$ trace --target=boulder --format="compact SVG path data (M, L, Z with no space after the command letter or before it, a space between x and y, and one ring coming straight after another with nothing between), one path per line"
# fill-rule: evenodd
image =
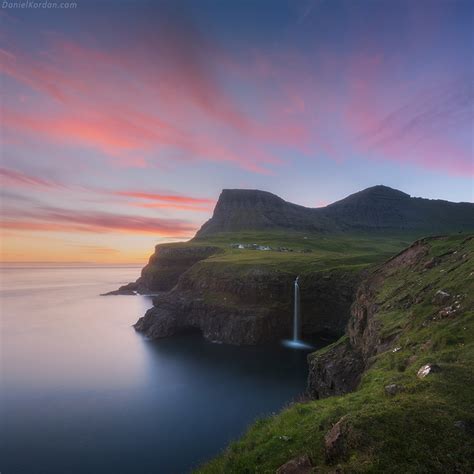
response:
M284 464L277 469L276 474L310 474L312 471L312 465L310 459L306 454L301 456L293 459Z
M325 445L325 450L326 462L330 464L346 457L348 449L347 442L348 440L349 428L347 416L343 416L326 434L324 439Z
M385 393L389 396L393 396L403 391L403 387L401 385L395 384L390 384L384 387Z
M438 305L442 305L446 303L450 300L451 296L449 293L443 290L438 290L433 298L433 303Z

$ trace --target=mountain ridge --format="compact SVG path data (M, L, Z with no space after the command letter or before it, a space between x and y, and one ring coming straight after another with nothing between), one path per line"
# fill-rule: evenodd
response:
M321 233L357 231L381 232L392 231L421 231L430 233L474 230L474 204L465 202L454 203L450 201L412 197L407 193L382 185L376 185L352 194L340 200L321 208L311 208L289 202L270 192L253 189L223 189L214 210L213 216L196 233L195 239L200 239L224 232L235 232L253 230L290 230Z

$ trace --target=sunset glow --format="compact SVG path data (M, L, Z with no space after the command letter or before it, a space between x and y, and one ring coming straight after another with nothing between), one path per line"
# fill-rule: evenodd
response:
M145 4L133 10L125 3L79 2L76 10L1 10L3 48L0 52L3 91L1 180L2 190L2 261L144 262L157 243L188 239L211 214L221 188L256 188L276 192L287 200L311 207L323 206L365 187L382 183L417 196L462 201L473 201L472 113L473 107L471 32L472 2L333 2L318 0L295 2L253 2L238 10L225 2L190 2Z

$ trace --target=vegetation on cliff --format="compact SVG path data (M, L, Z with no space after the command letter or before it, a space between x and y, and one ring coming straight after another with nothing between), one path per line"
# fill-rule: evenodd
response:
M472 472L474 465L474 394L474 237L463 235L429 239L418 242L371 273L359 291L349 326L349 333L337 343L310 357L310 362L327 361L340 356L340 348L344 346L347 354L360 357L360 382L356 390L343 395L321 398L331 393L320 393L320 399L292 405L280 414L257 421L241 439L228 447L222 455L200 468L200 473L273 473L281 466L279 473L292 472L287 462L304 466L300 472ZM352 389L342 384L341 392Z

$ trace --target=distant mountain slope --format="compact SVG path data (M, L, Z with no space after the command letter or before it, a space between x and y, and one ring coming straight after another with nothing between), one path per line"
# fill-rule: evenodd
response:
M378 185L351 195L324 208L308 208L288 202L269 192L254 190L226 189L222 191L211 219L206 222L196 234L197 239L204 238L222 232L233 232L255 230L270 230L274 229L316 232L337 232L358 231L375 232L394 231L408 231L432 233L454 232L474 230L474 203L460 203L411 197L407 194L382 185Z

